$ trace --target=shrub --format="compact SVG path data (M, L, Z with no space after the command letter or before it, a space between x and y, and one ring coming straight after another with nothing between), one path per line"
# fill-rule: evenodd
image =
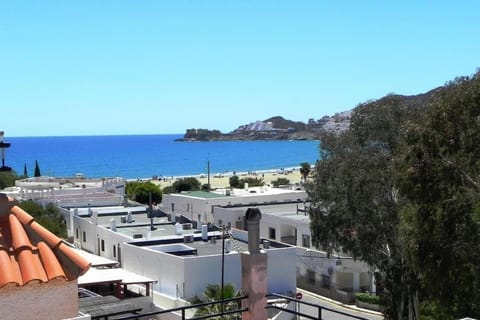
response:
M381 303L381 297L376 295L372 295L368 293L356 293L356 299L361 302L378 305L382 304Z

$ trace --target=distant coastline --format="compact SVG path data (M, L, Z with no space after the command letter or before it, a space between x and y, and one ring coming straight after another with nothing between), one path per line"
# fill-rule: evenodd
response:
M297 141L306 140L318 140L323 132L338 132L343 131L349 128L351 113L349 110L332 116L325 116L320 119L316 120L312 118L305 123L303 122L287 120L279 116L274 117L261 121L252 122L241 126L229 133L223 133L215 129L187 129L183 137L175 140L181 142L204 141L242 141L273 140L293 140Z
M210 170L212 177L217 174L226 175L234 172L256 172L277 170L299 166L303 162L315 163L319 156L319 142L314 140L302 141L236 141L177 143L174 139L181 138L181 134L173 135L137 135L107 136L5 137L11 144L5 155L5 163L18 173L22 175L25 165L29 176L33 176L35 161L38 161L42 175L54 177L72 177L79 172L87 178L120 177L128 179L150 179L154 177L171 177L207 175L207 161L211 163Z

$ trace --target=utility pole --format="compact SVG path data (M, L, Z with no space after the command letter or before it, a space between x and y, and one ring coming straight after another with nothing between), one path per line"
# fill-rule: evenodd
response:
M208 178L207 182L209 189L211 185L210 184L210 162L208 157L207 162L207 180Z

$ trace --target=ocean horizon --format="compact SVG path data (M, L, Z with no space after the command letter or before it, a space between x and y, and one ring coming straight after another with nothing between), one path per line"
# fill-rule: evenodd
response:
M11 167L19 175L23 174L26 165L28 175L33 176L36 161L38 162L42 175L56 177L72 177L80 172L85 178L122 177L128 179L149 179L153 177L192 176L207 174L207 163L210 163L210 175L238 172L258 172L299 167L302 162L314 163L319 159L319 140L293 141L234 141L178 142L174 140L183 137L183 134L152 134L150 135L121 135L75 136L27 137L10 137L6 136L4 140L11 143L11 147L5 150L5 164Z

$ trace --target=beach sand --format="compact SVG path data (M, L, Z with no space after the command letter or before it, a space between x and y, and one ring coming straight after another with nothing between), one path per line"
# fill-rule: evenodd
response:
M271 185L271 182L280 178L285 178L289 180L291 184L300 183L301 181L301 176L299 168L291 168L283 170L271 170L252 172L238 172L236 175L241 179L248 177L255 178L263 178L265 185ZM229 187L229 180L233 173L225 174L220 174L216 173L210 175L210 183L212 189L223 188ZM167 178L158 178L158 180L152 180L152 182L160 186L162 189L167 186L171 186L176 180L185 177L169 177ZM205 175L200 176L196 175L194 177L200 181L201 185L208 184L208 177Z

